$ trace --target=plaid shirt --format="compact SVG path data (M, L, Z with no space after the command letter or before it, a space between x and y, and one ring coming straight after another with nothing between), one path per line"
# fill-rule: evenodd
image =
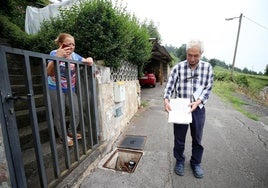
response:
M170 99L173 94L174 94L174 98L190 98L191 102L196 100L193 98L193 94L200 86L202 90L202 91L199 97L198 97L202 102L202 104L205 104L209 97L209 95L213 85L213 77L214 79L213 70L211 64L200 60L197 66L194 70L191 70L191 69L187 61L188 60L185 60L175 65L172 69L165 89L164 94L164 98L169 99Z

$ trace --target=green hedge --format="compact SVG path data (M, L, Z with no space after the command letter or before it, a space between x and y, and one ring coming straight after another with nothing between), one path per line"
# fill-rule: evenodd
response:
M1 15L0 16L0 35L2 38L6 38L13 48L14 47L28 49L30 48L31 44L31 37L21 30L21 28L11 22L8 17Z
M62 32L66 32L71 34L75 37L76 43L76 51L83 56L90 56L97 60L104 60L106 66L114 67L116 68L121 66L123 62L128 61L141 66L148 60L151 54L152 45L149 41L150 36L147 29L140 24L134 16L132 16L125 11L124 7L115 7L109 0L93 0L84 2L79 5L74 5L70 10L62 9L59 17L47 21L42 24L40 32L34 37L35 43L33 47L34 50L46 53L56 47L53 42L57 35Z
M239 86L244 88L248 88L249 86L249 81L247 76L242 74L235 74L234 77L234 83L235 83ZM215 71L214 74L214 79L217 81L223 81L230 82L232 81L231 77L231 73L228 71Z
M125 7L114 5L108 0L90 0L84 1L81 4L72 6L70 9L61 9L58 17L46 21L42 24L39 32L34 35L27 35L19 25L15 23L11 15L0 15L0 37L8 39L9 44L13 47L44 53L48 53L57 47L53 40L62 32L69 33L75 37L76 43L76 52L85 57L90 56L97 60L104 60L106 66L114 67L116 68L121 66L123 62L127 61L138 65L141 70L150 57L151 55L152 45L149 41L150 35L146 25L140 23L134 15L131 15L127 12Z

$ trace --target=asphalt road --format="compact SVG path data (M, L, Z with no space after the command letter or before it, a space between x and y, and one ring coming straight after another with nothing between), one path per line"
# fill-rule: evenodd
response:
M148 101L148 106L140 110L129 124L127 129L118 139L119 142L126 134L146 136L146 143L143 151L144 153L134 173L121 172L103 168L103 164L109 156L108 154L89 175L85 177L80 186L82 188L97 187L126 188L179 188L183 187L188 188L202 187L207 188L268 188L268 125L260 121L257 122L250 119L233 109L230 104L222 101L219 97L212 93L212 94L206 106L207 115L203 138L204 153L202 164L205 175L204 179L196 179L193 175L189 163L191 152L191 138L188 130L185 153L186 157L185 171L185 175L182 177L176 175L173 170L175 162L173 155L173 131L172 124L167 124L167 114L164 110L162 101L164 85L160 86L158 85L154 88L142 88L142 101ZM117 142L113 147L116 148Z

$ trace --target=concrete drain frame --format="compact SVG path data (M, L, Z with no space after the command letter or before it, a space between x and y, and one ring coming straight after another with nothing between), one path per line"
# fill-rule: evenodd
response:
M143 152L141 151L137 151L125 149L116 149L114 152L104 164L103 167L110 169L114 169L113 170L125 172L132 173L134 172L143 154Z

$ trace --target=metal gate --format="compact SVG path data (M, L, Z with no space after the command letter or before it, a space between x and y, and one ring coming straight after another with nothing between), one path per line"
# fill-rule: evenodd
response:
M64 178L99 146L98 136L99 130L96 90L96 81L94 75L95 66L88 66L77 61L54 57L44 54L12 48L0 45L0 91L1 95L0 116L0 120L8 165L12 187L54 187L61 182ZM68 88L71 88L70 72L70 64L75 64L76 68L76 91L78 102L80 116L79 131L82 136L82 140L73 139L74 145L68 148L67 140L63 139L63 143L58 143L58 136L54 128L53 122L52 105L58 105L60 109L62 131L65 138L67 137L66 128L71 127L73 135L78 135L75 126L75 122L73 97L71 89L68 90L68 95L69 109L65 115L61 106L62 96L62 92L60 84L59 66L59 62L64 62L67 68L66 71ZM55 66L57 89L57 104L52 104L50 98L47 79L47 72L46 67L48 60L54 62Z

